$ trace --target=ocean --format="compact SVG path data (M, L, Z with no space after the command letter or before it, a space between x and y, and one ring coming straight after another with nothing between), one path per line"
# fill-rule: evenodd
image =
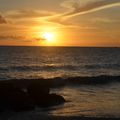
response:
M49 115L58 116L76 116L99 117L120 117L120 48L108 48L86 47L17 47L0 47L0 81L6 80L10 80L14 79L18 80L27 79L45 79L55 80L55 84L54 88L50 88L52 93L56 93L61 95L65 98L67 102L61 105L48 108L38 108L33 112L40 113L44 113Z

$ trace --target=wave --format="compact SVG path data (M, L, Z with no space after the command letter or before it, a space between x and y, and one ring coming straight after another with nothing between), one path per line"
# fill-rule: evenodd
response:
M29 65L31 66L27 65L23 65L13 66L4 67L0 67L0 71L10 71L8 70L17 71L48 71L63 70L70 70L68 71L72 70L71 71L75 70L77 71L83 69L93 69L91 70L100 69L102 68L103 69L107 69L120 70L120 64L99 64L101 65L97 64L91 64L81 65L83 64L79 65L61 65L49 64L47 65L39 65L41 66L37 65Z
M92 64L90 65L85 65L83 66L87 69L101 69L99 68L108 69L120 69L120 64Z
M76 77L62 78L55 78L54 77L53 82L54 80L53 85L54 83L53 87L60 86L75 85L102 85L111 83L120 82L120 76L111 76L107 75L109 76L105 75L100 75L102 76L95 76L87 77L89 76L79 77L81 76Z
M72 85L104 85L106 84L118 82L119 84L120 80L120 76L112 76L106 75L103 75L99 76L90 76L92 77L87 76L81 77L82 76L75 77L63 78L59 77L46 79L42 78L32 79L13 79L5 81L0 81L2 82L4 82L17 83L19 86L20 84L24 86L25 85L33 83L37 83L49 85L52 88L56 87L60 87Z
M24 65L26 66L14 66L4 67L0 67L0 71L6 71L10 70L15 71L13 70L18 71L48 71L61 70L61 69L64 70L78 70L79 67L72 65L45 65L41 66L43 65L39 66L35 65L37 66L32 65L34 66L28 66Z

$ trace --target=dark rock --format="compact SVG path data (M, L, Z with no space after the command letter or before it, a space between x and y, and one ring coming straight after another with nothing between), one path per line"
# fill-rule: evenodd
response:
M35 105L37 105L41 106L47 102L48 100L49 92L49 90L50 92L49 87L36 83L33 84L29 86L28 85L27 91L28 89L28 93L31 99Z
M65 101L64 97L63 97L60 95L54 94L50 94L49 97L49 103L48 101L49 106L60 105L58 104L63 104Z
M65 100L62 96L55 94L49 94L48 96L44 96L44 98L40 97L34 98L34 103L37 105L35 106L42 107L48 107L57 105L62 104L66 101Z
M12 83L8 82L2 82L0 85L0 112L2 108L3 110L7 108L7 109L11 109L15 111L20 111L31 110L35 108L35 106L42 107L47 107L55 105L58 105L65 102L65 100L62 96L54 94L50 94L50 86L44 83L45 84L41 83L41 84L37 82L30 82L32 83L27 86L21 87Z
M8 98L9 102L8 102L11 108L16 111L23 111L30 110L34 109L34 105L32 101L31 100L30 96L26 93L22 91L16 91L18 92L14 92L10 93L10 97Z
M33 105L30 98L27 94L28 93L26 93L20 89L15 87L11 85L2 85L4 86L0 86L0 99L1 97L0 101L0 105L4 108L4 107L10 109L17 111L28 110L34 109L33 108L34 106Z
M28 87L28 92L35 105L41 107L47 107L60 104L65 102L65 100L62 96L54 94L49 94L50 88L47 86L42 85L38 84L32 84L32 85Z
M50 91L49 87L47 87L37 83L33 83L35 84L32 84L27 88L29 96L30 96L32 100L35 105L38 104L42 105L43 104L48 101L47 100L47 99L49 95L49 91Z
M46 86L36 83L29 85L27 89L28 93L31 97L35 97L42 96L40 97L44 96L47 96L49 94L50 88L47 86Z

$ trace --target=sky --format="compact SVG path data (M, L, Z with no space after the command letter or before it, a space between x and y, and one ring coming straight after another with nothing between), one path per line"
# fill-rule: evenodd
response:
M120 47L120 0L0 0L0 45L21 46L83 46L116 47Z

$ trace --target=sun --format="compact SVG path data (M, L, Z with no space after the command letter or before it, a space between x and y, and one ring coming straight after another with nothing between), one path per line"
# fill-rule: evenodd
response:
M50 29L52 30L48 30L44 29L46 30L42 29L44 30L36 30L35 34L34 35L34 39L35 37L38 42L38 44L40 44L42 46L57 46L59 43L58 38L58 34L57 30L54 30Z
M48 42L53 42L54 40L55 34L51 32L44 32L42 36L43 36L44 39Z

